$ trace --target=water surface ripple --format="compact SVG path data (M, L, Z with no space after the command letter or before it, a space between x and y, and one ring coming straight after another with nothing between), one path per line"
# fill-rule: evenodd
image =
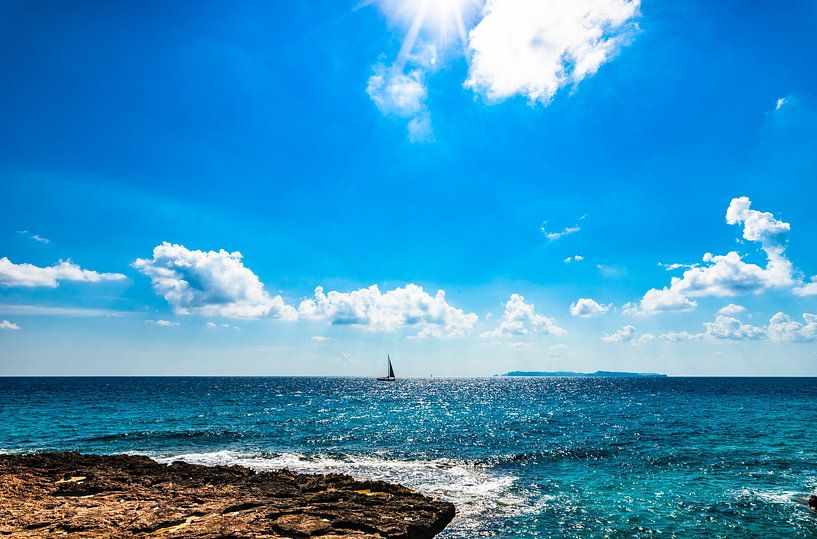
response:
M687 537L817 537L817 516L802 504L808 493L817 493L817 379L689 378L645 379L590 378L403 379L389 384L358 378L219 378L0 378L0 452L71 450L96 453L141 452L166 461L180 459L208 464L239 463L261 470L284 467L307 472L336 471L401 483L456 503L460 515L442 537L644 537L656 535Z

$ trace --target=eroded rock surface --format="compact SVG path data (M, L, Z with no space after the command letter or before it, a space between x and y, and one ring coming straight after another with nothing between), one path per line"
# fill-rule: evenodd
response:
M358 481L341 474L306 475L285 471L257 473L240 466L205 466L176 462L168 466L141 456L101 456L72 453L45 453L28 455L0 455L0 535L19 537L41 537L67 534L79 537L122 537L145 536L186 537L340 538L426 538L435 536L451 521L455 512L452 504L428 498L401 486L382 482Z

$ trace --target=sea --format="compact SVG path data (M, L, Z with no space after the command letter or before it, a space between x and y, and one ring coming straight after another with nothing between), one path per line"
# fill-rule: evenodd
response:
M148 455L164 463L179 460L207 465L240 464L259 470L290 469L307 473L336 472L399 483L456 505L457 516L440 538L620 537L817 537L817 515L804 504L808 494L817 494L817 378L524 378L402 379L389 383L361 378L274 377L50 378L0 378L0 451L7 453L64 450L106 454L127 453Z

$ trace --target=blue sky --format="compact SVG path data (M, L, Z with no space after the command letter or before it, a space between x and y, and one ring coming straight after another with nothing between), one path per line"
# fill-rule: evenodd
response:
M666 2L643 0L438 2L422 16L421 0L375 2L177 3L59 5L8 1L0 8L0 186L0 374L379 374L388 351L404 375L487 375L510 370L639 370L676 374L817 375L817 239L817 69L817 7L812 3Z

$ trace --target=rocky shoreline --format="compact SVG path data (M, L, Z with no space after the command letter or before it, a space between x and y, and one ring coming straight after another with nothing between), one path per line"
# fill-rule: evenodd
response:
M454 518L455 510L451 503L430 499L402 486L376 481L358 481L342 474L306 475L284 470L258 473L240 466L204 466L180 462L164 465L142 456L121 455L103 456L72 453L41 453L25 455L0 455L0 535L19 537L42 537L67 534L79 537L143 537L147 536L213 538L217 537L302 538L319 536L325 538L430 538L440 532Z

